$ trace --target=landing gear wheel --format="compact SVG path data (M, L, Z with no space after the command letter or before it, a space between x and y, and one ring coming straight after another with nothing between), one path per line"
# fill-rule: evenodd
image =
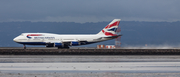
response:
M69 46L68 45L64 45L65 50L66 49L69 49Z
M61 49L63 47L58 47L58 49Z
M69 46L65 45L64 47L58 47L58 49L69 49Z
M69 47L64 47L65 49L69 49Z

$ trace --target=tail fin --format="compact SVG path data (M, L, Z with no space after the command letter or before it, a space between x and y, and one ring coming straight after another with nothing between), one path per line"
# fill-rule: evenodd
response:
M121 19L114 19L112 22L107 25L104 29L100 31L97 35L101 35L112 36L117 36L116 31L119 25Z

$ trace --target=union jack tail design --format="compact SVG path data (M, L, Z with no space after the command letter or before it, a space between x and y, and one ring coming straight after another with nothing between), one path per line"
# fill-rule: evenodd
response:
M116 32L119 25L121 19L114 19L112 22L107 25L104 29L100 31L97 35L101 35L112 36L117 36Z

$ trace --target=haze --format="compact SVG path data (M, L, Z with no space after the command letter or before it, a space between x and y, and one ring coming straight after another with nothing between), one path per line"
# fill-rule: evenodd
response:
M166 21L170 22L179 21L180 19L180 11L179 6L180 0L2 0L0 3L0 22L22 21L27 21L36 22L40 21L47 22L76 22L80 23L91 22L95 22L110 21L115 18L120 18L124 21Z

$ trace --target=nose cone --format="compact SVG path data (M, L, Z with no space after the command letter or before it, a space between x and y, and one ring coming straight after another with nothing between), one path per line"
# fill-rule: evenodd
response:
M19 41L17 39L17 37L12 40L15 42Z

